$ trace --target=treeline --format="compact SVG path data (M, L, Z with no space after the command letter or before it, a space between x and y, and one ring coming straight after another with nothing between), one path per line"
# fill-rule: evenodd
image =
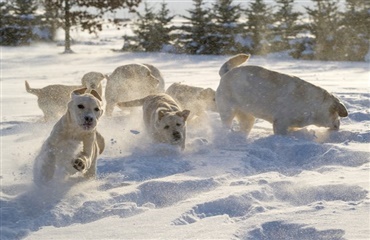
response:
M232 0L218 0L211 4L206 4L204 0L193 0L193 7L187 10L187 16L180 16L184 21L175 21L176 16L171 13L165 2L161 3L159 10L145 2L144 12L136 12L137 18L132 25L134 35L123 36L124 42L122 51L168 52L194 54L233 54L242 52L257 55L263 55L274 52L287 51L292 57L303 59L361 61L369 60L370 30L370 0L346 0L344 5L340 8L338 0L312 0L312 7L306 7L304 12L295 11L295 0L275 0L275 5L268 4L263 0L250 1L248 5L243 7ZM34 16L33 21L44 21L44 23L27 24L34 26L45 26L49 29L64 26L62 21L53 24L44 17L38 20ZM20 39L24 42L30 41L25 37L19 38L10 38L6 41L3 33L4 25L2 20L1 27L1 45L19 45L14 39ZM17 17L17 26L28 29L18 22L22 20L13 9L11 17ZM85 25L90 22L90 33L92 26L98 27L92 30L100 30L99 25L93 25L91 16L89 21L85 21ZM79 15L80 24L84 29L83 20L88 18L83 14ZM13 0L15 2L35 2L31 0ZM20 27L12 31L26 33ZM37 36L41 39L51 39L53 37ZM131 0L119 0L127 4ZM1 7L2 15L5 8ZM75 20L72 24L79 24ZM35 28L29 28L34 32ZM75 2L85 2L83 0ZM136 4L141 1L136 0Z

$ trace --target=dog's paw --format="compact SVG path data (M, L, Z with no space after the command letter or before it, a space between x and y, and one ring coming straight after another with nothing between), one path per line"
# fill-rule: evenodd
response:
M72 164L73 166L76 170L81 172L85 170L86 166L86 165L85 161L80 158L77 159L73 160L72 159Z

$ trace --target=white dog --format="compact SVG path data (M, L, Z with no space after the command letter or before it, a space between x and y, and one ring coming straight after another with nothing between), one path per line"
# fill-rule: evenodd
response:
M248 134L253 126L256 118L260 118L268 121L273 124L273 130L275 134L287 134L288 130L292 128L299 128L312 125L338 130L340 125L340 117L346 117L348 114L344 105L334 96L321 88L296 77L268 70L264 68L256 66L241 66L239 67L233 66L226 72L220 70L221 78L220 83L216 92L216 102L221 119L223 124L230 128L234 117L238 119L241 130Z
M135 100L127 102L117 103L121 107L132 107L143 106L143 117L144 121L148 134L152 137L154 141L164 143L180 146L183 151L185 147L186 133L186 121L190 113L190 110L181 110L181 109L173 98L166 94L160 94L150 95L142 99Z
M128 64L119 67L115 69L113 73L109 76L105 92L106 106L106 115L111 116L115 106L119 102L123 102L131 100L145 97L151 94L155 94L157 93L164 92L164 81L158 69L151 65L145 64Z
M36 159L34 166L34 180L36 184L40 185L48 182L58 173L64 176L72 175L78 172L82 172L85 178L94 178L96 174L96 166L97 156L103 152L105 146L103 137L96 130L98 120L103 113L101 99L95 90L92 90L91 93L85 93L86 88L73 92L66 112L55 125L50 135L43 145L39 154Z
M64 114L67 108L67 105L70 99L71 92L77 89L87 88L87 92L94 90L98 92L101 97L102 87L101 80L105 79L105 75L95 72L89 72L82 77L81 81L83 85L72 85L72 86L56 84L47 86L40 89L31 88L28 82L26 80L25 83L26 91L37 96L38 98L38 104L39 108L43 111L44 115L44 120L48 121L57 119Z
M187 121L194 120L199 117L206 115L206 111L217 111L215 99L215 91L210 88L203 89L205 88L196 87L178 83L173 83L166 91L166 93L175 99L180 105L184 109L188 109L191 113Z

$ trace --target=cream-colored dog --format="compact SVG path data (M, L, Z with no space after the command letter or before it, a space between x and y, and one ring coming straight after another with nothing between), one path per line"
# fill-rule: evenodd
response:
M44 143L39 154L36 159L34 166L34 180L36 184L41 185L46 183L52 179L54 175L60 174L64 177L80 172L87 178L94 178L96 174L96 163L98 155L102 153L105 146L104 139L97 131L97 123L103 112L102 107L101 98L94 89L89 93L85 93L85 89L75 90L71 95L71 99L68 105L67 111L54 126L50 135Z
M206 111L217 111L215 100L215 91L210 88L203 89L205 88L196 87L178 83L173 83L166 91L166 93L175 99L180 105L184 109L188 109L191 113L187 121L194 120L199 117L201 118L206 115Z
M143 106L143 118L148 134L157 142L170 144L180 146L183 151L185 147L186 133L186 121L190 113L190 110L182 110L173 98L166 94L160 94L150 95L144 98L136 100L118 103L118 106L123 107L132 107Z
M106 106L106 113L109 117L112 115L114 108L118 102L123 102L131 100L145 97L151 94L155 94L157 93L164 92L164 81L162 76L158 69L151 65L147 64L128 64L119 67L115 69L113 73L109 76L105 92Z
M236 66L229 63L228 71L220 70L221 78L220 83L216 92L216 102L222 123L226 126L230 128L234 117L238 119L241 130L248 134L253 126L256 118L260 118L268 121L273 124L273 130L275 134L287 134L291 128L299 128L312 125L338 130L340 125L340 117L346 117L348 114L344 105L334 96L321 88L296 77L268 70L258 66Z
M65 112L67 108L67 105L70 99L71 92L77 89L83 88L87 88L86 92L90 92L93 90L97 91L101 97L102 91L102 87L101 80L105 79L105 75L97 72L89 72L82 77L81 81L83 85L72 85L72 86L56 84L47 86L40 89L31 88L28 82L26 80L25 83L26 91L37 96L38 98L38 104L39 108L43 111L44 115L44 120L47 121L54 120L60 118Z

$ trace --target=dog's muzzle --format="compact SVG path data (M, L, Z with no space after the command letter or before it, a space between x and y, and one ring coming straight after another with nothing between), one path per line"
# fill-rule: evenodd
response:
M173 133L173 139L176 141L180 140L182 137L180 132L176 131L174 132Z
M84 123L82 125L85 130L89 130L94 127L94 118L90 116L85 116L84 119Z

